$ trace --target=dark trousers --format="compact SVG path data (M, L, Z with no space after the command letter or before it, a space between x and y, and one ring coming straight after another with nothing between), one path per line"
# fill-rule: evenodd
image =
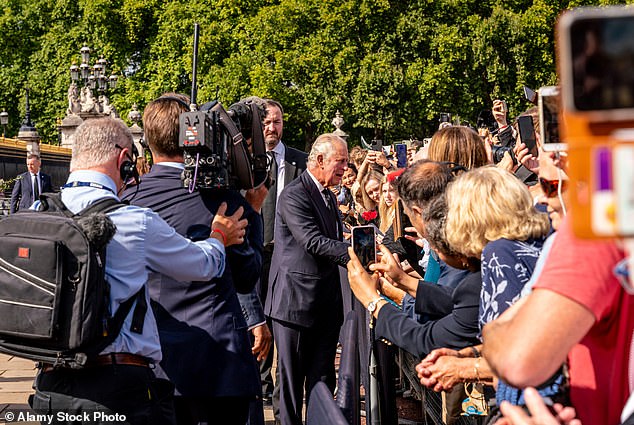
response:
M279 405L281 425L302 425L302 417L303 397L305 393L307 404L312 389L317 382L323 381L333 393L335 386L335 370L334 363L340 326L320 326L312 328L306 328L279 321L273 319L273 327L278 357L278 363L280 396Z
M198 425L198 423L205 423L209 425L245 425L248 420L250 397L190 397L174 396L174 403L178 425Z
M263 306L265 305L266 301L269 283L268 277L270 269L273 250L273 244L265 245L263 252L263 259L261 279L258 283L257 291ZM265 359L260 364L260 377L262 385L262 394L266 397L270 397L274 390L274 385L272 375L272 370L274 355L274 350L271 349ZM272 332L272 325L270 319L267 319L267 324Z
M112 419L103 419L103 415L111 415L115 413L126 416L122 423L134 425L175 425L174 407L172 403L173 385L165 380L157 379L149 367L129 365L110 365L75 370L63 368L48 372L40 372L35 381L36 392L30 400L31 407L37 414L52 414L56 424L72 423L76 424L84 422L92 425L104 423L113 424ZM89 421L57 421L59 412L87 415Z

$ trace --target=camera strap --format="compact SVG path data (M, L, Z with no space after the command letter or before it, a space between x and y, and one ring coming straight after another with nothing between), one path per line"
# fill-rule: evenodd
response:
M232 141L229 147L229 161L231 162L232 172L236 177L238 181L238 185L240 189L250 189L254 187L253 180L253 172L251 166L251 160L242 134L234 122L219 102L210 110L217 113L221 123L229 135Z
M232 140L234 146L240 144L243 140L243 136L239 129L219 102L210 110L217 112L221 123L229 134Z

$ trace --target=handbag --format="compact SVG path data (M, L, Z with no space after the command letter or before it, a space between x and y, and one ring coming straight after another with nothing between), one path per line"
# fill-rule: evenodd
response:
M465 383L464 386L465 397L462 402L462 416L486 416L490 413L488 402L484 394L484 385L480 383L475 383Z

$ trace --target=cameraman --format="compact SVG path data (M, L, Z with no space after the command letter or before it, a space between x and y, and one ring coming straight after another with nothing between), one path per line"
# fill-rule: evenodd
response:
M152 270L176 280L201 280L200 287L210 286L205 281L221 274L225 267L225 250L220 235L226 234L226 245L241 241L246 223L236 217L223 217L221 213L205 222L206 234L201 234L201 241L194 243L177 234L155 212L134 206L123 206L107 214L118 229L107 248L105 276L110 288L108 306L111 312L117 311L121 304L138 293L142 294L137 300L125 320L120 332L113 342L98 355L89 357L85 368L75 369L44 364L38 374L34 385L36 392L30 402L34 412L48 415L53 411L74 414L90 411L123 414L129 424L170 424L174 422L170 387L156 378L151 365L161 360L161 350L155 320L149 309L142 309L149 302L148 290L144 287ZM131 154L133 143L129 130L122 121L109 118L85 120L77 129L74 135L71 164L71 173L61 192L61 200L71 212L76 213L104 198L118 199L117 192L132 173L133 166ZM134 323L142 332L137 332Z
M223 424L246 424L249 404L260 392L257 367L251 352L247 328L236 293L251 292L260 275L262 260L262 219L237 191L219 189L190 192L180 180L184 166L183 150L179 146L179 115L189 110L189 99L183 95L166 94L146 105L143 120L145 137L154 159L154 165L138 186L126 190L126 198L133 204L151 208L175 228L177 232L191 239L197 239L205 230L221 202L226 202L230 213L244 208L244 217L249 221L243 243L227 249L227 266L223 275L204 285L199 282L181 282L176 285L167 276L155 274L149 283L153 309L157 319L161 344L165 357L156 371L174 383L176 390L175 405L178 424L196 424L200 422Z

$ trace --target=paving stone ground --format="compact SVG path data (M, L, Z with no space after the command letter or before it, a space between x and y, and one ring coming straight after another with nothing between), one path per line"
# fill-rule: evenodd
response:
M28 398L33 392L32 384L37 370L33 361L26 360L11 356L0 354L0 424L11 423L18 423L21 425L32 425L39 424L39 422L29 422L25 421L15 422L9 422L5 419L5 415L9 412L31 412L28 405ZM272 409L269 407L265 407L265 415L266 425L274 425Z

